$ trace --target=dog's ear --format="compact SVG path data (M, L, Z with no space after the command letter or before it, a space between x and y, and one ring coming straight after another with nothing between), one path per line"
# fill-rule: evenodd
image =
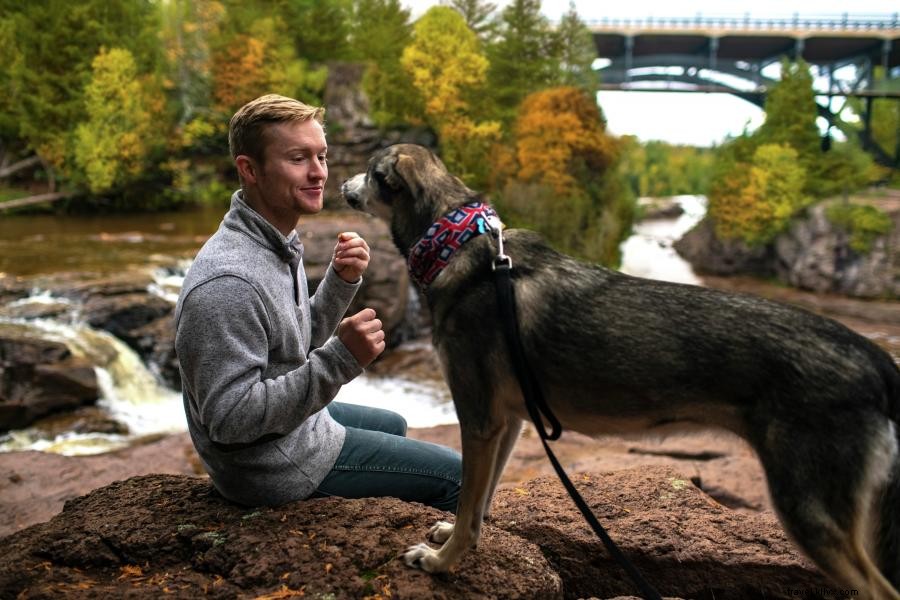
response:
M389 188L395 191L407 191L415 195L418 188L418 181L414 161L411 156L404 154L386 155L375 167L374 172L377 178L381 180Z

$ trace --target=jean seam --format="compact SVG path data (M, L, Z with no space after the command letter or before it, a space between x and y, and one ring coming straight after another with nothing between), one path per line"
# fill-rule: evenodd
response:
M362 472L366 471L375 472L408 474L420 475L437 478L453 482L460 486L462 481L445 474L434 471L429 471L414 469L379 467L368 465L337 465L333 466L333 470L346 471L353 471Z

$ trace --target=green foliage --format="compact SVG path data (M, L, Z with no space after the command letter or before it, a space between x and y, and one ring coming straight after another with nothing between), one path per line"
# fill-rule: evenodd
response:
M763 245L772 241L777 234L785 230L793 216L810 203L811 199L803 193L807 173L798 160L798 152L786 144L763 144L756 149L746 178L727 196L719 196L710 201L709 212L713 218L718 236L728 239L738 238L750 245Z
M163 144L163 131L159 128L155 118L162 105L161 94L148 83L138 80L134 59L128 50L115 48L108 51L102 49L93 62L93 76L85 91L87 120L76 128L74 150L75 160L86 178L88 189L94 193L104 193L132 182L143 176L148 157Z
M678 146L659 141L650 141L642 144L633 136L623 136L621 139L623 148L622 169L628 184L635 195L641 197L658 197L688 194L704 194L708 192L714 155L712 150L687 146Z
M573 86L580 87L589 92L596 92L600 79L598 74L592 67L594 61L597 57L597 52L593 41L592 34L578 14L573 0L570 0L568 10L563 16L555 32L555 46L554 53L559 66L558 85Z
M72 144L75 126L84 116L84 90L91 76L91 61L103 47L129 48L139 68L148 70L155 65L156 56L153 36L158 26L154 4L146 0L125 1L89 0L73 3L62 0L47 0L42 2L5 2L3 7L5 43L12 44L4 51L14 58L3 77L8 85L8 104L11 118L18 123L18 134L31 149L39 153L45 161L67 175L73 167Z
M547 87L556 82L559 68L557 60L554 34L550 23L540 12L541 0L513 0L501 13L497 41L489 45L487 52L490 65L488 79L488 87L497 112L504 124L514 121L519 104L529 94Z
M871 205L845 203L833 203L828 206L825 213L829 221L847 231L850 236L849 244L851 249L862 254L870 252L875 240L879 237L886 235L892 230L893 223L889 215Z
M483 42L488 42L493 39L496 32L496 22L491 18L497 7L496 3L479 0L444 0L441 4L449 6L459 12L464 19L467 25L479 38Z
M370 102L371 115L375 123L385 127L405 123L421 121L423 115L422 100L415 91L410 77L400 64L402 53L412 40L412 29L409 23L409 10L403 8L398 0L356 0L351 21L350 40L350 54L353 59L367 63L368 67L363 82L363 88Z

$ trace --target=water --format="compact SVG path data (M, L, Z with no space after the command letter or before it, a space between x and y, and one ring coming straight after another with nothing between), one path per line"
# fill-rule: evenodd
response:
M702 196L675 196L672 200L682 208L683 213L675 219L649 219L638 223L633 234L622 245L622 264L620 270L625 273L640 277L698 285L703 283L694 273L689 263L681 258L672 245L702 219L706 211L706 198Z

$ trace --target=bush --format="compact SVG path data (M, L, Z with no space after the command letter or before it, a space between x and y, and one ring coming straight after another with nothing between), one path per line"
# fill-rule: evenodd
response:
M858 253L865 254L871 251L875 239L889 233L893 226L891 218L884 212L871 205L840 203L836 203L827 207L826 216L831 223L844 229L850 236L850 248Z

